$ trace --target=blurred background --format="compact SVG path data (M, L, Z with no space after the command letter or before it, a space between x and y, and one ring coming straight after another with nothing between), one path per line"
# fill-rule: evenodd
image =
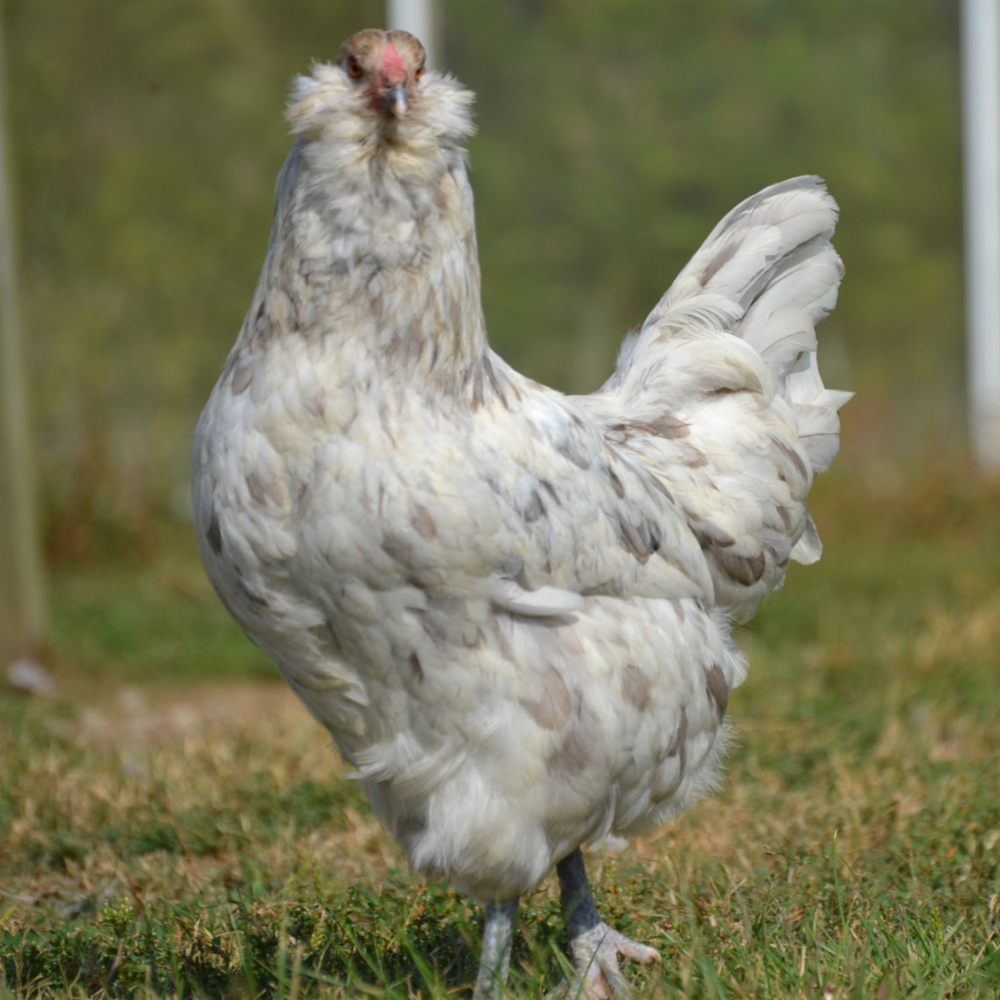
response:
M622 335L635 327L720 216L742 198L771 182L802 173L820 173L842 207L837 243L848 270L839 306L821 328L821 363L828 386L858 391L844 414L844 448L833 475L843 491L893 498L913 478L966 467L958 22L955 0L623 0L614 4L592 0L442 0L438 62L478 93L478 134L471 143L487 321L494 347L521 371L566 391L588 392L608 376ZM51 643L72 646L75 623L96 613L92 567L123 567L120 595L136 588L136 566L155 566L185 600L202 601L194 548L187 529L188 454L192 431L250 301L268 237L274 179L290 144L281 114L290 79L314 60L331 60L349 32L384 21L384 4L357 0L142 0L5 0L6 83L25 334L45 564L53 580ZM122 603L108 582L107 605Z

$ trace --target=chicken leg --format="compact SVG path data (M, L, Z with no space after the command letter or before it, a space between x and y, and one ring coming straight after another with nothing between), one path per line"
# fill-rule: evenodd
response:
M516 898L512 900L487 903L485 909L485 919L480 964L472 1000L490 1000L501 995L507 980L518 902Z
M586 1000L620 1000L629 996L628 984L619 969L619 955L644 964L660 961L659 953L651 947L635 941L609 927L599 917L588 882L582 854L579 847L557 864L564 918L567 930L570 955L578 978L570 987L569 995Z

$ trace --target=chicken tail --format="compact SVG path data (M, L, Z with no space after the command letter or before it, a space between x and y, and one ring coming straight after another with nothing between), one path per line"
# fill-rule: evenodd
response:
M839 449L839 410L854 393L827 389L819 372L815 326L834 309L844 268L831 242L839 210L819 176L803 176L772 185L741 203L720 221L665 296L683 297L683 284L690 276L702 286L703 294L721 295L738 306L742 314L729 330L756 350L765 361L780 396L789 404L796 419L799 442L815 475L827 470ZM818 560L822 549L811 517L791 557L809 564Z
M821 544L804 502L814 475L828 468L839 447L839 409L852 395L826 389L818 370L815 325L833 309L844 268L831 242L838 208L818 177L805 176L778 183L745 200L721 220L636 333L623 346L614 375L599 392L587 398L586 407L605 419L607 438L634 455L677 496L712 566L719 601L749 611L764 592L780 585L788 558L808 564L820 558Z
M648 331L663 332L663 320L671 327L683 327L689 317L697 321L722 319L721 328L745 341L761 355L776 383L779 394L791 404L799 424L799 437L815 473L826 471L839 448L839 409L854 394L825 389L818 369L815 325L834 309L844 269L831 241L839 210L819 176L802 176L773 185L741 202L719 222L644 323L639 339Z

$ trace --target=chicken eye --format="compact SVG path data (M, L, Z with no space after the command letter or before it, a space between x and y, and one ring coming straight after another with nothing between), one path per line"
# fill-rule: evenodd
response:
M360 79L363 75L363 70L359 62L356 59L353 58L348 62L347 71L350 77L354 79Z
M424 73L425 69L425 64L422 63L417 69L414 74L414 80L420 80Z

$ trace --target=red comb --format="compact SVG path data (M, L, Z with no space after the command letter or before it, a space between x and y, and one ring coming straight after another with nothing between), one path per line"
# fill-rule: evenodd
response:
M405 62L391 42L390 41L385 50L380 65L380 72L384 77L393 82L406 79L407 72Z

